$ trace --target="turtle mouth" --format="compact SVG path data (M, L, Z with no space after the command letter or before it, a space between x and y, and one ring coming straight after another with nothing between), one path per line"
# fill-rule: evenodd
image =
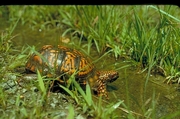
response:
M113 76L109 82L111 82L109 83L113 82L119 78L119 75L114 75L116 76Z

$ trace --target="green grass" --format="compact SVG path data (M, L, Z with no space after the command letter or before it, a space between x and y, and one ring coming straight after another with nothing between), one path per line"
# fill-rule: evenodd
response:
M175 11L179 8L176 6L154 6L150 5L144 6L106 6L104 5L100 6L69 6L68 12L58 10L63 17L62 23L63 23L70 27L64 33L71 32L80 34L80 40L84 36L87 40L87 51L89 55L90 49L94 46L99 54L100 55L104 54L108 50L113 54L115 58L126 56L128 56L138 62L140 62L140 66L138 66L143 68L142 72L147 71L150 73L152 70L158 72L161 68L163 70L162 74L167 77L168 76L176 81L178 76L179 68L178 59L179 61L179 39L179 29L178 25L177 25L179 21L178 16Z
M27 26L33 30L50 30L55 28L63 30L62 36L70 36L72 38L71 42L75 42L75 39L79 39L76 45L83 48L83 51L90 55L93 48L101 59L106 55L110 55L118 61L120 58L130 59L141 72L146 72L147 74L144 88L146 93L149 76L153 73L159 73L164 76L167 83L175 82L179 84L180 70L180 66L179 62L180 58L180 54L179 45L180 47L179 24L180 20L179 15L180 12L178 6L168 5L145 5L141 6L135 5L124 6L102 5L93 6L77 5L78 6L70 5L45 6L41 5L37 6L29 5L22 6L18 5L0 6L0 16L6 17L9 27L5 29L1 29L0 48L0 73L1 83L9 81L5 76L10 75L17 77L21 74L15 73L14 69L23 66L31 51L35 51L35 49L24 46L23 45L20 51L16 50L12 40L18 35L14 32L18 26ZM80 95L73 92L62 86L70 95L74 99L76 103L81 104L80 106L84 112L88 112L90 108L91 115L99 117L107 117L116 118L117 115L113 113L121 103L121 100L114 104L109 105L103 110L101 107L102 102L101 97L98 103L93 102L91 97L90 88L87 84L85 94L76 82L72 81L80 94ZM44 116L46 111L35 102L36 96L34 96L31 103L35 107L31 110L33 114L29 114L29 107L24 100L20 98L22 95L17 95L14 106L16 109L11 111L10 117L17 116L34 118L32 117L41 118ZM4 93L3 88L0 88L1 93L0 98L1 109L7 109L11 103L8 99L9 94ZM156 98L153 93L152 98L151 112L144 107L142 109L143 115L147 117L155 118L155 104ZM38 97L38 99L44 101L46 97L46 90L39 74L39 88L43 95L42 97ZM73 105L69 105L69 113L72 113L68 118L73 118L75 108ZM179 115L179 111L169 115L168 118ZM126 118L135 118L130 113ZM16 113L21 111L22 115L16 114ZM23 107L18 105L23 102ZM126 110L131 110L127 105ZM12 81L17 82L16 78ZM123 69L120 66L118 70ZM7 115L6 112L0 111ZM103 111L107 112L103 115ZM42 110L44 113L40 114Z

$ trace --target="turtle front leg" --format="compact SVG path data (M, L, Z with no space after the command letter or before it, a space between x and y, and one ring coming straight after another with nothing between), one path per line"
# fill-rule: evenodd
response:
M97 92L98 96L105 96L106 99L109 99L106 87L106 82L102 79L98 79L97 82L98 83Z

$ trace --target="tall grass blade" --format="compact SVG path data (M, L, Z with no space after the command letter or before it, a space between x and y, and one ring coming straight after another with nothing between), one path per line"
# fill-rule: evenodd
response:
M76 103L79 104L78 98L76 96L71 90L66 87L62 85L59 85L62 89L66 91L71 97L75 99Z
M90 106L92 105L91 95L90 86L89 87L87 83L86 86L87 89L86 90L88 94L86 95L84 91L78 83L74 80L73 79L73 83L79 92L82 96L84 100L85 100L89 107ZM91 99L88 99L89 98Z
M69 110L68 115L66 119L74 119L74 114L75 116L74 111L74 109L72 105L70 103L69 108Z
M116 109L125 101L121 100L119 101L111 106L110 108L109 106L107 113L110 114L116 110Z
M92 95L90 86L87 82L86 87L86 94L88 105L91 106L92 104Z
M179 22L180 22L180 20L177 18L166 12L152 5L147 6L153 8L156 10L164 14L165 15L166 15L171 18Z
M180 111L176 111L176 112L168 114L158 119L178 119L180 116Z
M37 71L38 79L40 90L41 90L43 94L43 98L46 94L46 90L43 79L38 69Z

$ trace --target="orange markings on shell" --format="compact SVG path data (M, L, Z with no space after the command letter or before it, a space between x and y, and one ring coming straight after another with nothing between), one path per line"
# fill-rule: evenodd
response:
M42 65L42 61L40 57L36 55L33 57L33 59L36 63L37 62Z
M45 67L42 65L46 65L48 67L52 68L56 68L55 70L60 73L57 74L61 74L66 72L70 74L70 75L74 73L76 71L78 71L77 76L78 77L84 77L90 73L93 69L95 67L91 63L90 59L86 58L85 57L82 53L76 50L65 47L58 45L58 47L54 47L51 45L44 45L39 52L44 58L44 59L39 56L35 54L33 54L26 65L26 69L30 70L34 72L35 72L36 69L39 69L44 70L41 68ZM62 59L58 59L58 54L59 56L63 55L64 56ZM78 64L77 62L78 62L80 63ZM63 53L65 54L60 54ZM43 60L45 59L46 61ZM60 62L62 63L57 63ZM78 60L76 61L74 60ZM58 70L59 68L59 72Z
M79 52L75 50L70 51L72 52L68 51L66 52L66 56L63 62L61 69L62 72L69 72L69 74L73 74L76 71L78 71L77 74L78 77L82 77L86 75L92 71L94 67L92 66L90 66L90 61L84 58L84 56ZM80 57L79 66L76 68L75 59L77 58ZM66 48L62 48L66 50L68 49Z
M52 49L54 47L51 45L44 45L41 49L41 50Z

